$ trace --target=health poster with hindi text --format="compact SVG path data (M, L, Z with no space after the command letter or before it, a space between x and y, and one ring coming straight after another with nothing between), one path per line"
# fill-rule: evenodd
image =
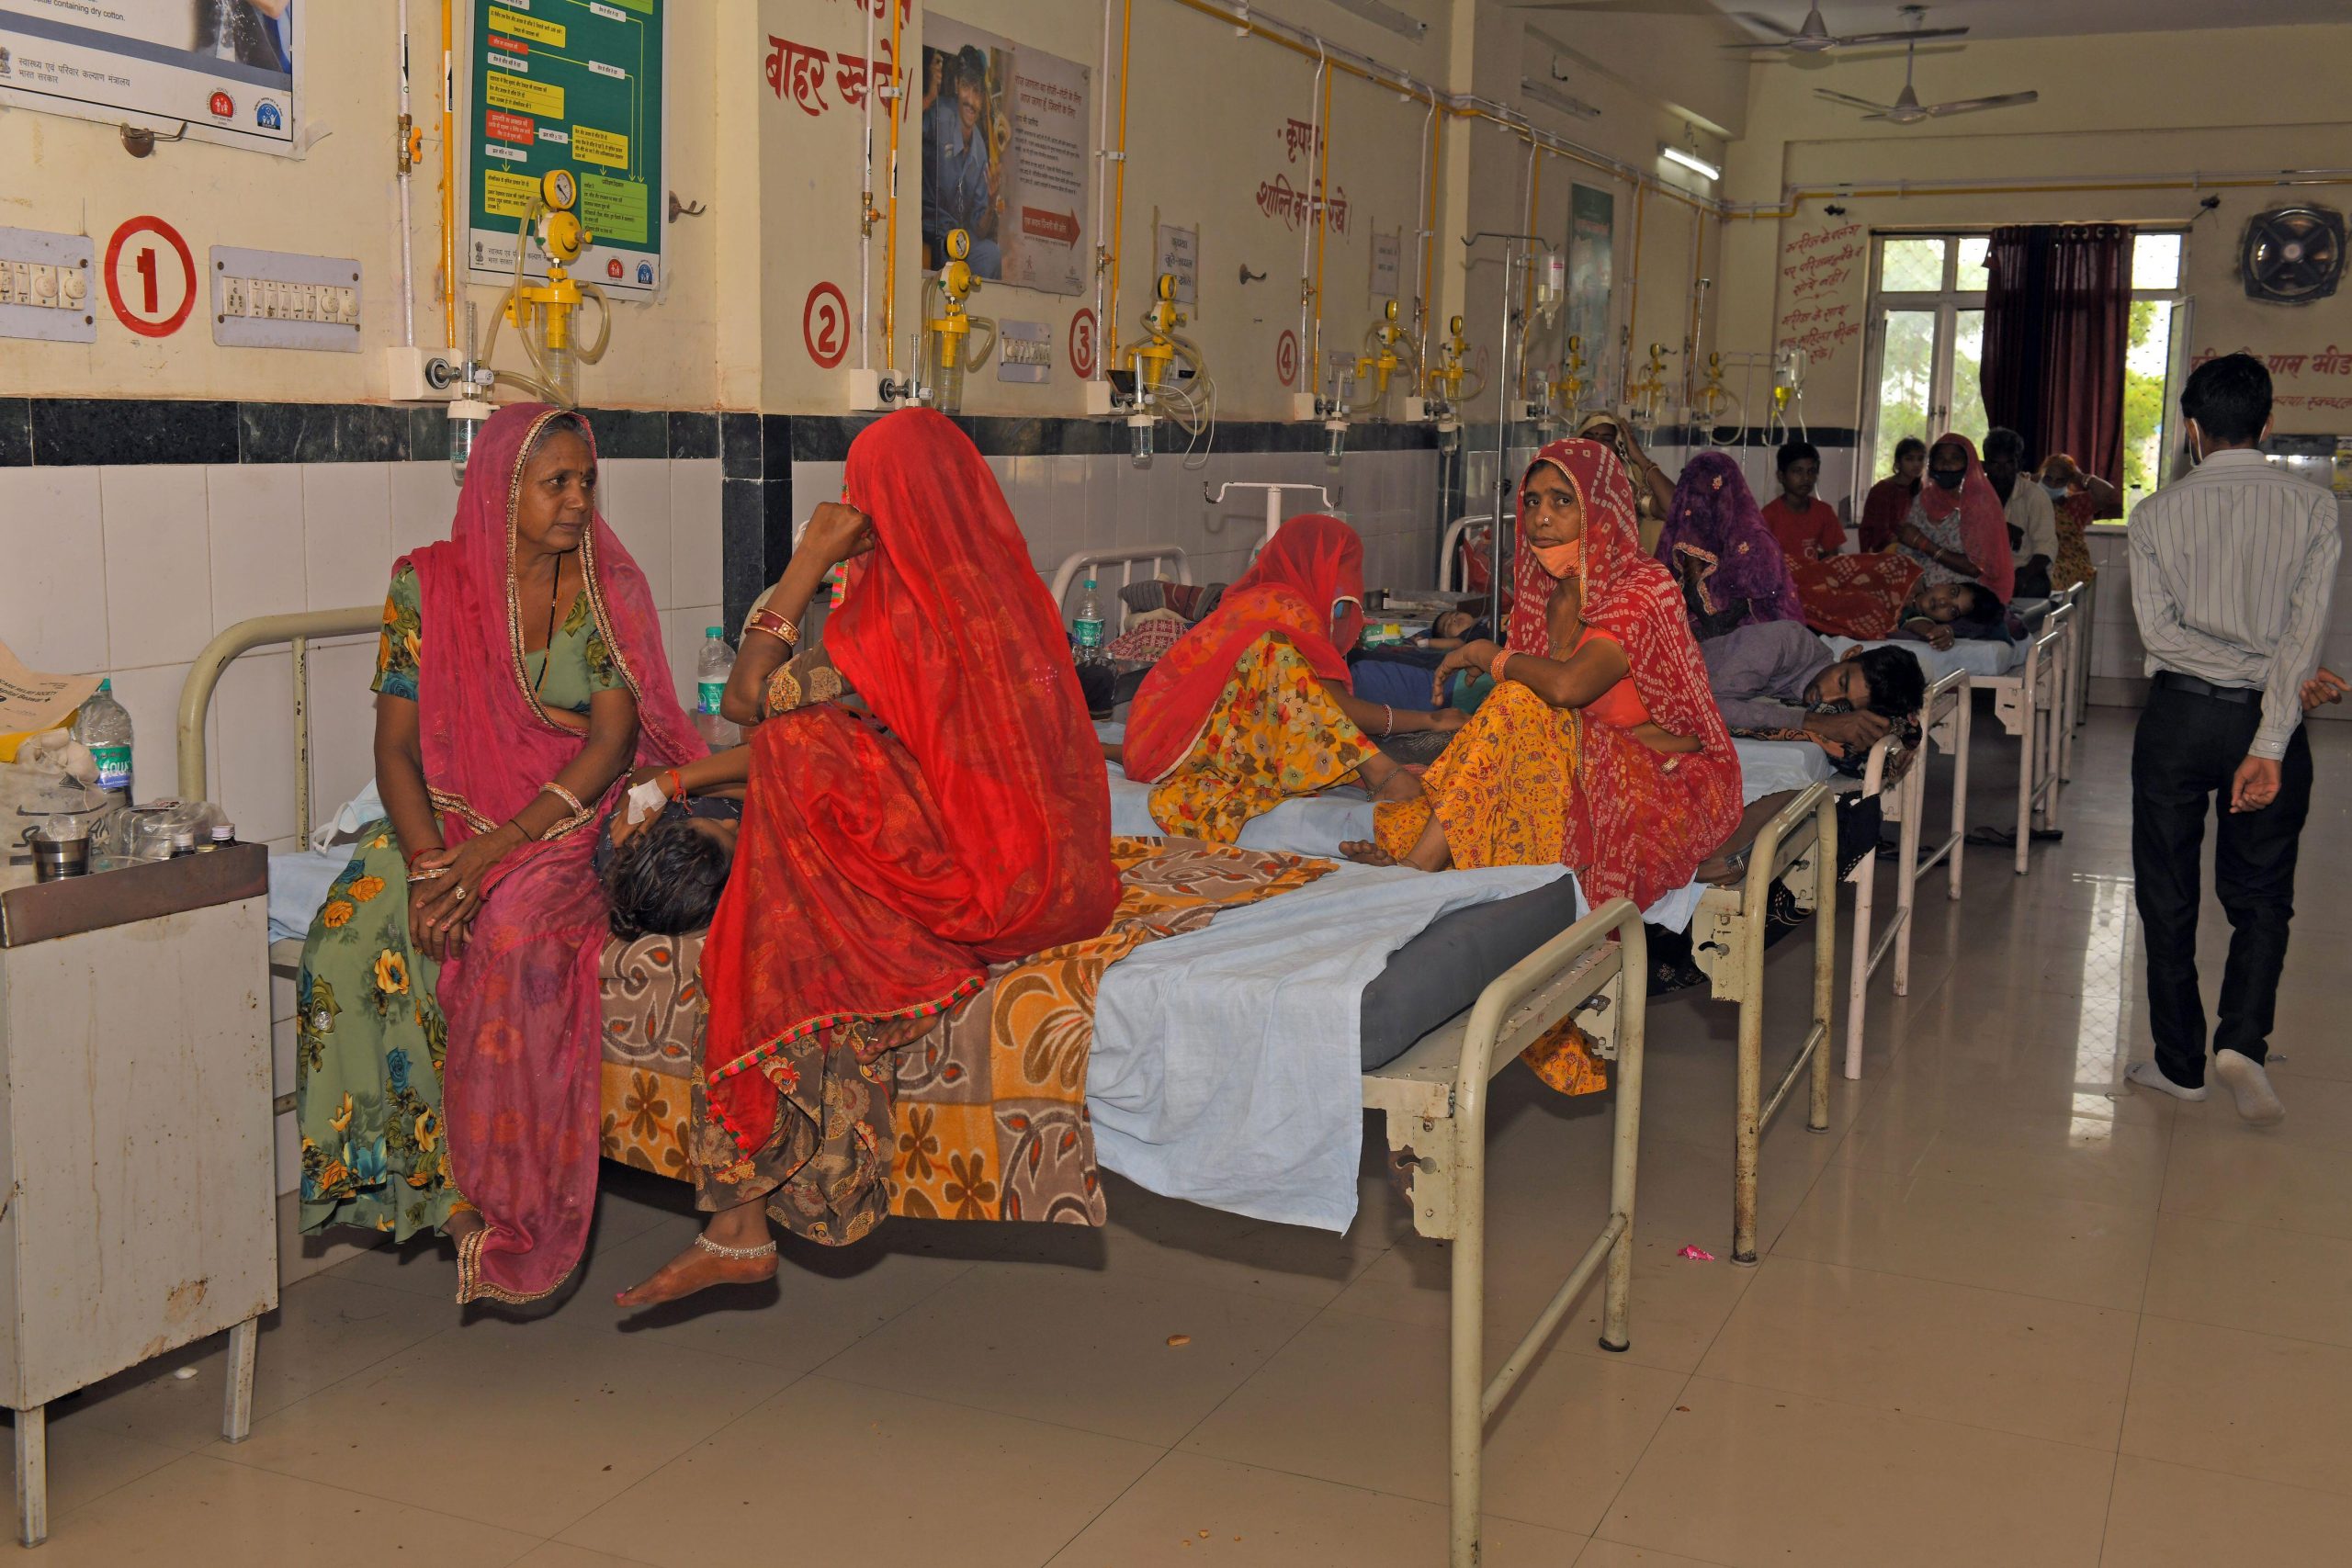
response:
M926 268L941 265L948 234L960 228L970 241L969 262L976 276L1061 295L1080 294L1092 273L1087 173L1092 144L1090 68L933 13L925 18L921 70L922 185L922 240Z
M477 0L468 38L464 71L470 86L460 137L467 154L467 265L472 281L503 285L514 277L520 227L545 175L559 168L571 170L579 190L576 211L592 240L571 274L609 291L650 294L662 282L662 166L668 0ZM545 259L534 243L522 244L526 276L545 276Z

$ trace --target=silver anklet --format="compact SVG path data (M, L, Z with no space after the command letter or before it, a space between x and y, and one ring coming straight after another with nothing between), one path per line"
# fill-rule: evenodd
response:
M710 1241L706 1234L697 1233L693 1240L695 1247L723 1259L731 1260L749 1260L775 1256L778 1251L777 1244L772 1239L759 1246L741 1248L728 1247Z

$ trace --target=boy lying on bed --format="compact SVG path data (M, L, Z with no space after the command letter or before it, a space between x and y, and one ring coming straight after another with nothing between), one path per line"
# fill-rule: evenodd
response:
M593 863L606 894L612 934L625 941L650 934L682 936L708 928L732 864L751 756L750 748L737 745L675 768L642 769L632 778L633 792L657 788L664 798L659 808L633 822L631 805L609 814Z

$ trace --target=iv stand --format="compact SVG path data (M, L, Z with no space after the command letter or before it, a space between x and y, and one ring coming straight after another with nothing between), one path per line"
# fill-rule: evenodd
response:
M1499 631L1504 521L1508 514L1516 527L1516 510L1504 504L1511 491L1507 477L1510 435L1513 379L1510 372L1513 332L1523 324L1522 312L1515 302L1514 274L1523 273L1531 248L1546 244L1541 235L1498 231L1479 231L1464 239L1465 250L1474 249L1482 240L1499 240L1503 245L1500 332L1495 383L1498 400L1496 491L1490 536L1489 608L1487 626Z

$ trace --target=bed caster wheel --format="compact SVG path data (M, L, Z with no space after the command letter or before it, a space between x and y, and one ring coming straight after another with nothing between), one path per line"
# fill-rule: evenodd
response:
M1604 1351L1618 1354L1626 1353L1630 1348L1630 1341L1611 1344L1604 1336L1596 1341Z

